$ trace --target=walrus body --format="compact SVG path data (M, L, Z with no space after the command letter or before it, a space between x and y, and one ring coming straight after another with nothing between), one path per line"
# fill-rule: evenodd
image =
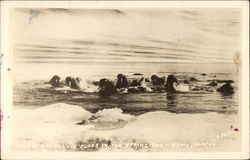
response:
M136 80L138 79L134 79L131 84L130 86L133 87L137 86L141 86L144 79L144 77L141 77L143 78Z
M166 77L163 77L161 78L155 75L152 75L151 78L151 82L154 88L154 90L158 90L164 88L165 78Z
M218 85L219 84L215 81L213 81L209 83L208 86L210 86L214 87Z
M224 95L229 95L234 94L234 89L228 81L227 83L218 88L217 91L222 93Z
M73 89L80 89L80 83L81 79L77 77L77 78L70 77L66 77L65 81L66 85Z
M115 87L118 89L125 88L126 88L130 85L128 85L128 81L126 76L122 74L118 74L117 76L118 80Z
M165 90L168 92L176 92L176 89L175 89L173 84L175 83L179 83L178 82L177 78L173 75L169 75L167 78L167 80L165 86Z
M100 96L108 96L113 95L118 93L117 89L115 88L117 87L115 87L113 82L105 78L104 78L100 80L99 83L99 92Z
M150 91L152 91L152 89L147 86L146 81L144 77L141 77L143 78L137 80L133 80L131 84L131 87L128 88L128 92L131 93L140 93Z

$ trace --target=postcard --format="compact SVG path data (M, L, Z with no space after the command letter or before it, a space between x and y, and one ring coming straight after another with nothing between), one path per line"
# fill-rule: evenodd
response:
M45 1L15 1L7 2L3 1L1 5L1 155L3 159L233 159L249 159L249 18L248 1L217 2L213 1L140 1L136 2L130 1Z

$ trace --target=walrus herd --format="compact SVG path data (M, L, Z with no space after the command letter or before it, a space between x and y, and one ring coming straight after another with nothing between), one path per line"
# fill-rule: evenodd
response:
M177 85L181 85L177 78L173 75L168 75L168 77L167 78L163 77L159 77L156 75L152 75L150 80L146 78L142 77L138 79L135 79L130 83L126 75L122 74L118 74L116 84L112 81L108 79L104 78L100 79L98 83L92 83L99 86L98 92L100 96L108 96L120 93L120 92L137 93L149 91L156 91L163 90L167 92L171 92L173 93L178 92ZM80 89L80 83L81 79L79 77L73 78L75 77L66 77L64 82L60 82L61 78L57 75L55 75L50 79L49 83L54 87L61 87L66 85L67 86L73 89ZM234 94L234 89L231 84L234 81L230 80L223 80L225 81L218 80L214 80L208 84L207 85L207 86L212 87L216 87L218 83L224 83L222 82L226 83L220 87L216 89L216 91L221 93L224 95L229 95ZM182 81L183 86L184 85L188 85L190 81L191 82L197 81L198 80L192 77L191 76L190 80L186 80ZM193 91L197 91L197 88L194 88Z
M61 79L58 75L54 75L50 80L49 83L54 87L58 87L67 86L73 89L80 89L80 83L81 79L79 77L73 78L75 77L71 77L69 76L65 78L65 82L64 83L60 81Z

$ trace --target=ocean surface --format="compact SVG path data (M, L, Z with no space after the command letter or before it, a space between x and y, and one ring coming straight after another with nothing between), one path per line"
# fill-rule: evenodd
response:
M31 75L20 75L15 77L24 78L21 80L16 79L14 86L14 106L33 107L39 107L60 102L80 106L89 111L94 113L103 108L112 108L119 107L126 113L137 115L152 111L164 111L176 113L199 113L214 112L226 114L236 114L238 111L238 80L237 73L235 73L233 64L194 64L154 63L115 63L91 64L78 64L66 65L73 70L72 74L63 73L60 69L64 64L50 66L57 68L61 72L54 72L54 74L61 76L61 80L64 80L66 76L76 76L82 78L81 90L74 90L67 88L53 88L50 84L46 84L53 75L49 69L46 80L44 75L38 75L33 78L31 74L42 73L46 72L46 68L35 65L36 66L29 65L30 69L36 68L41 71L27 71L25 72ZM192 91L185 93L171 94L163 92L159 92L120 94L104 98L99 96L97 92L98 86L95 86L91 83L98 81L102 78L109 78L116 82L116 76L120 73L126 74L130 81L133 79L139 79L143 77L150 79L151 75L155 74L161 77L165 76L166 77L171 74L175 75L180 80L188 80L192 77L197 79L198 81L193 84L194 86L205 87L212 80L234 80L233 86L235 87L236 93L229 96L224 96L214 90L219 87L212 87L213 92L198 92ZM140 73L144 75L132 75L135 73ZM201 73L206 73L206 76L202 76ZM219 86L224 84L219 82ZM27 81L23 79L27 77Z
M13 129L11 140L14 150L47 151L85 151L89 152L104 151L115 151L119 152L128 151L164 152L173 151L236 151L240 149L239 107L238 102L239 98L238 79L237 72L234 65L230 64L202 64L146 63L112 63L60 64L45 64L26 64L19 65L14 73L13 100L14 108L11 117ZM131 93L114 95L109 97L100 97L97 92L98 86L91 84L102 78L108 78L116 82L116 74L121 73L126 74L129 80L136 79L142 77L149 78L153 74L166 77L172 73L181 81L192 77L198 80L191 85L196 86L204 87L212 80L234 80L232 84L235 89L235 94L226 96L216 92L216 88L224 84L220 82L217 87L212 87L211 91L191 91L171 94L162 92ZM54 74L58 75L63 79L67 76L77 76L82 79L81 90L74 90L66 87L58 88L54 88L47 83ZM140 73L143 75L134 75L134 73ZM24 69L26 72L17 72ZM201 73L207 74L203 77ZM68 71L72 70L71 75ZM63 72L63 68L67 68Z

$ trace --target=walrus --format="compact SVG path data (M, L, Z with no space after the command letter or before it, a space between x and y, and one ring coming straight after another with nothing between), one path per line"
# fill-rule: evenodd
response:
M135 80L137 79L133 80L130 86L135 87L133 86L138 86L139 84L137 80Z
M54 87L59 87L60 85L60 77L58 75L54 75L50 80L49 83Z
M117 76L118 80L115 87L119 89L123 88L127 88L128 86L128 81L126 76L122 74L118 74Z
M154 89L158 89L162 87L159 86L163 86L165 82L165 77L163 77L161 78L155 75L152 75L151 77L151 81L154 87Z
M190 81L192 82L197 81L197 79L193 77L190 77Z
M65 80L66 86L70 87L71 85L71 81L72 77L69 76L65 78Z
M78 77L76 78L72 78L71 81L71 86L69 86L73 89L80 89L80 82L82 80Z
M209 86L213 86L214 87L218 85L219 84L215 81L213 81L208 84L207 85Z
M79 77L75 78L68 76L70 77L66 77L65 81L67 87L68 86L73 89L80 89L80 83L81 79Z
M133 87L137 86L141 86L144 79L144 77L140 78L139 80L135 79L133 80L130 86Z
M143 77L137 80L133 80L133 82L132 82L130 87L129 87L127 91L130 93L138 93L147 92L151 92L153 91L152 88L148 87L148 84L146 83L146 79Z
M176 92L176 90L173 85L174 81L175 83L179 83L177 79L174 75L169 75L167 78L167 80L165 86L165 90L168 92Z
M231 85L231 83L227 82L227 83L218 88L216 91L220 92L224 95L230 95L235 93L234 90L234 89Z
M99 95L102 96L108 96L116 94L118 94L118 92L116 88L117 87L115 87L113 82L105 78L102 78L99 82Z

